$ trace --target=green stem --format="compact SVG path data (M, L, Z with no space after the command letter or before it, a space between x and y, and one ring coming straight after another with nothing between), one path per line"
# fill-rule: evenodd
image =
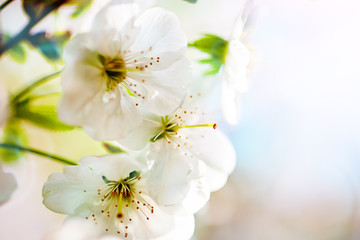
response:
M18 102L19 101L25 96L31 92L31 91L37 87L42 85L55 78L58 77L63 70L59 70L59 71L52 73L46 76L41 78L25 88L21 91L13 98L11 102L14 103Z
M44 152L40 150L29 148L27 148L20 146L12 144L4 143L0 143L0 147L10 149L18 150L31 153L57 161L64 164L73 165L77 165L77 163L59 156L54 155Z
M58 0L60 1L56 1L52 4L46 7L40 15L36 17L31 17L31 18L28 24L16 35L9 40L2 46L0 46L0 57L6 52L14 46L16 45L23 40L27 39L29 37L29 33L32 28L44 18L49 14L60 7L60 6L66 2L66 0Z
M4 9L7 5L13 1L14 0L8 0L6 1L0 5L0 11Z

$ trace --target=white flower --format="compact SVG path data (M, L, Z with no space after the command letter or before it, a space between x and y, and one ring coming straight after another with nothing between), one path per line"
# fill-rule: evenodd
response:
M128 239L153 239L170 233L177 227L183 228L185 226L176 226L176 217L164 211L168 208L158 205L149 194L146 184L152 179L147 179L146 175L141 173L142 167L126 155L122 154L118 155L111 155L100 157L87 157L81 160L78 166L64 166L64 173L53 173L43 187L43 202L46 207L55 212L82 217L98 226L104 233L113 234ZM178 189L174 188L174 194ZM183 231L189 232L188 228ZM187 228L194 227L189 225ZM189 219L193 216L187 216Z
M13 174L4 172L2 167L0 164L0 205L9 199L11 195L17 187L16 179L15 178Z
M242 36L244 24L244 14L242 13L237 19L235 24L233 30L232 34L228 42L228 46L227 51L225 58L225 62L223 67L222 80L222 108L225 119L227 122L233 125L237 124L241 113L241 106L240 101L244 93L248 91L249 82L246 76L247 71L247 67L249 63L250 59L250 55L249 51L246 46L242 42Z
M184 57L187 43L177 18L174 14L159 8L149 9L135 20L136 6L130 3L115 5L111 5L101 11L95 21L94 28L91 32L79 35L70 41L65 50L64 56L66 65L62 78L64 97L59 109L59 118L68 124L81 126L94 138L100 140L112 140L126 135L141 123L142 118L139 106L144 106L150 111L159 115L166 115L173 111L180 105L186 96L190 81L190 62Z
M137 150L144 148L146 144L151 143L150 154L150 160L154 160L155 167L158 163L160 168L166 169L165 173L168 179L172 179L172 173L177 176L176 181L184 181L189 178L185 173L188 167L188 171L201 171L195 174L196 177L201 176L205 177L205 181L211 191L216 191L226 183L228 175L232 172L235 166L236 157L234 148L229 140L221 131L212 129L216 128L216 124L203 124L203 114L198 107L190 106L182 106L174 113L163 117L150 114L145 116L144 123L133 131L130 135L125 138L118 140L119 143L129 148ZM197 170L202 168L202 161L206 166L206 170ZM165 194L167 191L158 190ZM180 174L179 171L185 171ZM169 180L164 181L169 183Z

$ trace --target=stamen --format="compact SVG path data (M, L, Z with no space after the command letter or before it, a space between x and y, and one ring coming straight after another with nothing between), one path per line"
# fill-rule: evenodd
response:
M188 128L203 127L213 127L211 128L215 129L217 128L217 124L215 123L213 124L206 124L190 125L178 126L179 129L184 128Z

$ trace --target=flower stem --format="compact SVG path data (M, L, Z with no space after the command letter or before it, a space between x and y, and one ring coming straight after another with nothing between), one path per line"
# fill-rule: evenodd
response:
M13 1L14 0L8 0L6 1L0 5L0 11L4 9L7 5Z
M60 7L61 5L65 3L65 0L61 0L59 1L53 3L53 4L46 7L39 16L35 17L31 17L31 18L27 25L16 35L10 39L2 46L0 46L0 57L7 51L17 44L23 40L27 39L29 37L29 33L32 28L44 18L49 14ZM6 2L2 4L1 6L5 5L4 7L8 4L7 2L12 2L10 1L6 1Z
M57 161L64 164L73 165L77 165L77 163L59 156L54 155L44 152L40 150L29 148L24 147L12 144L4 143L0 143L0 147L10 149L18 150L31 153Z
M22 99L22 98L28 94L34 89L37 87L42 85L51 80L59 76L60 74L63 70L60 70L41 78L25 88L16 95L12 100L13 103L15 103Z

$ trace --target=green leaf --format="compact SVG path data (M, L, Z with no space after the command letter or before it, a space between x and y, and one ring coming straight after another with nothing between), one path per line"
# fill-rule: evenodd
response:
M27 55L26 56L26 52L23 46L18 44L18 45L13 46L9 51L9 56L14 60L19 63L25 63Z
M27 121L31 123L40 127L54 131L66 131L74 129L74 127L72 126L67 125L58 120L55 106L30 106L27 104L20 104L16 109L16 117Z
M72 13L71 17L74 18L78 17L79 16L83 13L89 9L93 1L94 0L90 0L86 1L82 1L79 5L78 3L76 10Z
M107 142L103 142L102 144L105 149L110 153L124 153L127 152L119 147Z
M196 3L198 1L196 0L182 0L190 3Z
M17 121L10 120L8 125L5 127L1 141L1 142L6 143L18 145L25 145L26 143L26 135L25 133ZM17 160L21 158L23 154L20 150L16 149L0 148L0 159L1 159L6 162L12 162Z

